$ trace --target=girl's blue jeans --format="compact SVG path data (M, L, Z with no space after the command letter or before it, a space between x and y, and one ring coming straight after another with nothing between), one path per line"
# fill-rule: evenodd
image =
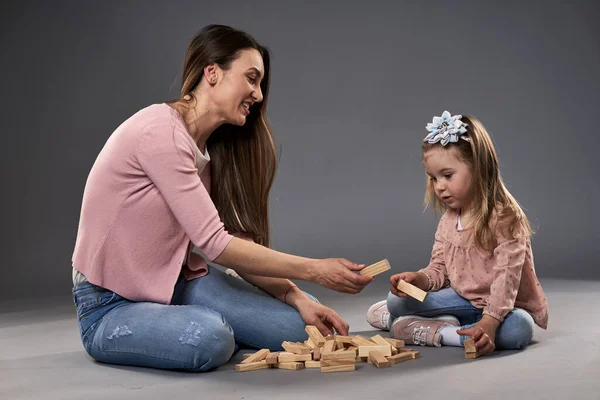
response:
M387 298L387 306L390 313L390 326L394 319L400 316L415 315L426 317L433 317L441 315L452 315L458 318L462 330L471 327L483 317L482 310L475 307L467 300L456 293L453 289L448 287L437 291L428 292L426 299L422 302L410 297L402 298L396 296L390 292ZM515 308L506 317L496 332L495 344L497 349L520 349L526 346L531 342L534 332L534 321L530 314L523 309ZM461 344L468 336L461 335Z
M280 350L283 340L301 342L306 340L305 324L296 310L260 289L240 279L228 275L216 268L210 267L207 276L190 281L180 278L175 287L171 305L143 302L132 302L111 291L87 282L80 283L72 289L77 312L79 328L84 348L91 357L98 361L106 363L194 371L208 371L226 363L239 346Z

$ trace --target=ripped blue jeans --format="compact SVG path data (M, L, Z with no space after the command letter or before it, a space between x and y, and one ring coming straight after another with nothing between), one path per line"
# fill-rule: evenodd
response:
M74 301L77 309L78 323L84 348L93 359L105 363L193 371L209 371L227 362L239 346L280 350L282 341L303 341L307 339L304 323L295 309L241 279L230 276L210 266L207 276L190 281L180 278L175 287L171 305L143 302L132 302L113 292L87 282L80 283L73 288Z

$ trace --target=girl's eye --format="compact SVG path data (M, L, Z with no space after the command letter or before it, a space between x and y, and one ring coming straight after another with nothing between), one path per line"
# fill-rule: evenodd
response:
M452 174L448 174L444 175L446 179L450 179L452 176Z
M435 182L436 180L436 178L432 177L428 178L431 180L429 181Z

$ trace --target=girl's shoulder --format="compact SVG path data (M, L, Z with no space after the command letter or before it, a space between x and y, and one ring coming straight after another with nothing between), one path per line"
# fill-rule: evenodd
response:
M524 216L520 210L515 210L498 204L491 213L489 223L490 232L494 235L496 243L497 242L519 238L529 238L530 234L525 225Z

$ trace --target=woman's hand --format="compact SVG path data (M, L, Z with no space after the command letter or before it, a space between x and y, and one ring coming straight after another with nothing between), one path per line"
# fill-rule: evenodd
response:
M493 352L495 349L495 337L497 328L500 326L501 322L488 315L484 315L481 320L470 328L456 331L460 335L464 335L471 336L474 340L477 351L482 355Z
M369 276L365 276L355 273L366 267L342 258L331 258L327 259L315 260L313 266L313 277L312 281L330 289L340 292L354 294L358 293L369 283L374 279Z
M428 278L424 273L420 272L404 272L390 276L390 280L391 286L390 291L395 295L404 298L409 296L403 292L399 291L397 288L398 283L401 279L425 291L427 291L429 284Z
M332 309L310 299L306 299L296 303L296 307L303 321L308 325L313 325L325 336L332 335L336 332L341 335L348 335L349 325Z

